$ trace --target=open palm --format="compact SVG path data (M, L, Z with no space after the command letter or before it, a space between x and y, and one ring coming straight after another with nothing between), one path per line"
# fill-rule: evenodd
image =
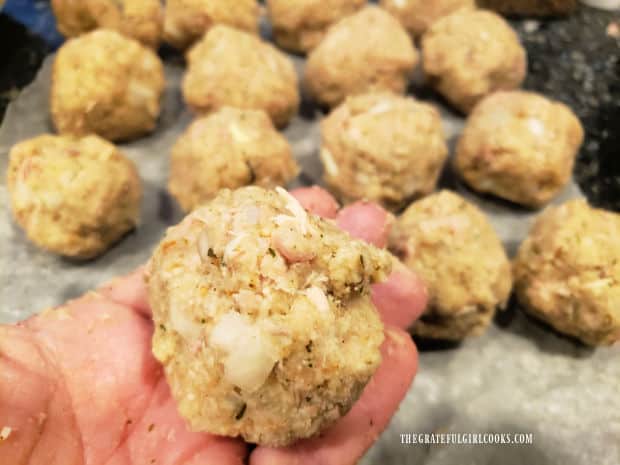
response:
M241 440L188 431L177 411L161 368L151 353L152 322L141 270L114 281L94 292L14 326L0 326L0 463L20 465L171 465L210 464L223 465L249 463L253 465L290 463L352 464L368 449L386 426L408 388L417 368L417 352L408 335L402 330L418 317L426 303L426 293L418 278L402 267L394 271L389 280L373 287L373 298L386 324L386 338L382 348L383 362L361 397L349 413L318 437L301 441L287 448L257 447L251 451ZM307 209L335 220L353 235L384 247L389 229L389 215L373 204L359 203L337 212L337 206L330 196L317 187L292 192Z

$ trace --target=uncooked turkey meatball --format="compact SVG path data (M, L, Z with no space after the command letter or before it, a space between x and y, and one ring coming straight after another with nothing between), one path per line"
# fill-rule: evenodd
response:
M236 0L232 1L212 0L167 0L165 12L164 31L164 40L178 49L185 49L203 37L206 32L215 25L220 24L226 25L252 33L257 34L260 11L257 0Z
M126 36L137 40L150 47L156 48L159 44L161 38L163 22L163 11L160 0L52 0L52 6L56 19L56 23L59 30L65 37L74 37L99 28L107 28L116 30Z
M324 167L326 184L345 202L361 199L376 201L391 209L398 209L413 197L429 193L434 189L448 152L439 113L433 106L387 92L377 92L350 97L321 122L322 141L320 155Z
M234 191L223 190L210 202L193 212L178 225L170 229L154 253L147 270L149 299L155 324L152 352L163 364L168 382L181 414L193 430L228 436L241 436L245 441L278 447L316 434L345 414L357 399L379 364L383 327L369 294L371 283L384 279L390 268L389 253L354 239L330 222L307 213L294 197L281 188L272 191L251 185Z
M188 53L188 68L182 83L184 97L189 106L199 113L205 113L226 106L264 110L279 128L285 126L296 113L299 105L299 96L297 75L292 63L283 53L254 35L225 26L215 26Z
M510 262L496 233L484 214L475 206L456 194L448 191L441 191L413 203L397 220L390 238L390 247L403 261L422 278L429 290L429 304L426 311L412 328L413 334L424 338L448 340L458 340L483 333L490 324L496 309L505 307L511 291L512 283Z
M299 53L305 53L316 47L325 34L329 26L344 17L353 13L366 4L366 0L267 0L268 10L273 29L274 40L282 48Z
M453 105L466 114L486 95L498 90L510 90L520 87L525 77L527 64L526 53L517 36L508 23L500 16L490 11L463 9L442 18L435 22L422 37L423 69L430 83Z
M309 55L305 71L305 84L311 96L322 105L335 106L344 100L346 96L363 93L374 90L383 90L401 93L405 91L410 75L418 61L418 54L406 31L394 17L381 8L374 6L367 6L358 12L339 21L330 27L324 38Z
M527 238L521 245L514 263L515 290L519 301L530 314L544 321L560 332L574 337L589 345L609 345L620 341L620 240L620 215L589 206L586 201L579 199L546 209L537 219Z
M130 140L154 130L160 110L160 99L165 84L162 63L154 52L134 40L125 37L115 31L102 29L94 31L68 41L58 51L53 67L50 101L52 119L58 132L76 135L97 134L111 141Z
M493 93L479 103L469 117L464 130L458 143L454 166L468 185L479 192L488 193L526 206L535 207L543 205L560 192L570 179L575 158L583 139L583 129L578 119L567 106L534 93L521 91Z
M419 37L437 20L462 8L475 8L476 0L380 0L380 5L388 11L398 19L413 37Z
M298 169L287 140L275 129L270 119L265 112L258 110L245 110L226 107L207 116L196 119L181 136L172 149L171 167L169 183L169 190L185 210L189 211L213 197L220 188L235 188L251 184L272 187L285 184L297 175Z
M81 138L65 136L42 135L16 144L11 150L7 178L11 207L15 218L30 240L43 249L69 257L83 259L93 258L103 252L130 230L138 223L142 188L135 166L112 144L94 135Z

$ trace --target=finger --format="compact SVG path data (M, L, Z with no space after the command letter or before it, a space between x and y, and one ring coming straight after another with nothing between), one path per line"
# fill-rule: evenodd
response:
M416 348L408 334L397 328L387 328L385 341L382 346L383 361L361 396L348 414L318 437L300 441L292 446L281 448L258 447L250 456L250 465L308 464L339 465L354 464L374 442L380 433L385 429L407 391L417 370L418 360Z
M383 248L387 245L387 241L393 221L393 216L377 204L371 202L359 201L341 209L338 213L337 218L337 223L340 228L348 232L352 236L356 238L361 239L378 247Z
M108 299L116 303L132 308L142 315L150 317L151 311L148 299L146 284L144 280L144 274L145 268L143 265L128 275L116 278L101 286L96 292Z
M311 187L299 188L291 190L290 192L301 204L308 211L324 218L332 219L336 218L337 213L339 206L337 202L331 194L324 189L318 186L313 186Z
M404 329L410 327L414 321L418 319L427 306L428 298L427 288L422 280L413 272L395 260L392 272L386 281L371 285L371 295L372 301L377 308L384 323Z

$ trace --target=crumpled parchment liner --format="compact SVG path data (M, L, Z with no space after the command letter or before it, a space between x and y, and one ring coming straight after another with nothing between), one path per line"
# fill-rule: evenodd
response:
M492 465L553 464L620 465L620 348L589 349L560 336L526 316L513 304L482 337L466 341L458 347L423 351L420 356L420 369L413 385L387 430L361 463L389 465L404 464L450 465L457 464ZM4 219L0 223L0 322L13 322L77 296L111 278L130 271L146 261L167 227L179 221L183 214L165 190L170 147L192 118L182 103L179 85L183 70L179 64L166 64L167 87L159 127L152 135L122 146L122 150L137 163L145 188L141 226L103 256L87 263L77 263L48 254L31 245L11 219L7 201L5 178L8 151L15 142L52 130L48 114L48 93L52 58L48 57L35 81L10 105L0 130L0 163L2 167L0 186L0 206ZM317 155L319 143L318 121L321 112L305 104L299 114L285 132L304 171L293 185L305 185L320 182L321 170ZM485 210L511 254L526 234L535 213L473 194L453 179L448 170L441 183L472 199ZM534 434L534 445L513 445L402 445L399 434L413 432L479 432L522 432ZM444 122L452 143L462 126L462 119L443 109ZM555 202L581 194L573 182ZM302 60L295 58L298 68L303 66Z

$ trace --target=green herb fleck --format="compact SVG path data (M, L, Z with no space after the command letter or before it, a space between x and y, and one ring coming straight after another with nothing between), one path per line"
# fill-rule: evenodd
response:
M269 254L273 257L277 256L276 255L276 253L273 248L269 247L268 250Z
M235 414L235 419L238 420L240 420L244 415L247 407L247 403L243 403L240 409L236 415Z
M216 258L216 256L213 250L213 248L209 247L208 250L207 255L212 258Z

